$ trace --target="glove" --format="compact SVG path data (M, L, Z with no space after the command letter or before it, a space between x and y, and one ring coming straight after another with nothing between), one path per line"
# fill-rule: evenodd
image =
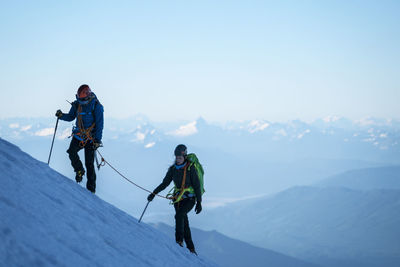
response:
M61 110L57 110L55 116L59 118L60 118L64 115L63 114Z
M152 193L148 195L147 199L149 202L153 200L155 196L155 195L156 194Z
M201 202L197 202L195 209L196 214L199 214L202 210Z
M100 141L94 140L93 145L94 150L98 149L98 148L103 146L102 142Z

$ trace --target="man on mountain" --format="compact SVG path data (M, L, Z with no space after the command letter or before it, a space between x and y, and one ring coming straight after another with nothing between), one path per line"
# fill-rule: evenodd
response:
M76 119L76 126L73 127L72 138L69 149L67 151L76 175L75 179L77 183L81 183L85 170L82 163L78 155L79 151L84 148L85 154L85 164L87 172L87 181L86 188L93 193L95 193L96 185L96 176L94 164L95 150L103 144L101 143L104 120L103 115L104 111L102 106L94 93L93 93L88 85L84 84L77 89L76 100L71 105L70 113L63 113L61 110L57 110L56 115L60 120L69 121Z

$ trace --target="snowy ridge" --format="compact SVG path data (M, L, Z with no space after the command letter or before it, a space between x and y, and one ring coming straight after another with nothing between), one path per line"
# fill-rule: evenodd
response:
M216 266L213 263L190 254L186 248L182 248L174 244L167 236L155 229L143 223L138 224L136 219L114 207L50 168L45 164L34 159L15 146L0 138L0 164L1 168L0 207L0 266L7 266L184 266Z

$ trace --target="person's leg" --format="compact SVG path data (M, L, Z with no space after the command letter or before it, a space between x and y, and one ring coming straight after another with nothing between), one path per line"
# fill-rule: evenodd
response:
M94 164L95 150L93 149L93 145L92 143L88 143L85 147L85 164L87 172L87 181L86 188L90 191L94 193L95 193L96 185L96 176Z
M79 144L79 140L75 139L77 138L72 137L72 138L69 149L67 150L67 154L68 152L71 163L72 167L73 167L75 172L81 171L85 172L84 171L83 165L79 157L78 152L82 149Z
M189 222L187 214L184 217L184 239L187 247L190 251L194 252L195 250L195 248L192 240L191 231L189 226Z
M174 204L175 212L175 234L176 242L180 245L182 246L183 240L183 224L184 226L183 220L183 216L181 212L180 211L181 206L180 204L182 203L176 203Z
M189 227L188 222L187 213L193 208L195 203L194 199L184 199L174 205L176 213L175 215L175 219L176 223L175 232L176 242L180 244L182 244L183 240L185 236L185 219L187 223L187 228ZM190 228L189 230L189 235L190 233ZM190 239L191 241L191 236Z

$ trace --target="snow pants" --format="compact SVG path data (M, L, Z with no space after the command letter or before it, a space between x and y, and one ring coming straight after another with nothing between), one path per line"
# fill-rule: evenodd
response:
M91 192L95 193L96 185L96 176L94 164L95 151L91 142L89 142L83 147L80 146L80 141L72 136L72 138L69 149L68 148L67 152L71 161L71 164L75 172L83 170L83 165L79 157L78 152L84 148L85 156L85 163L87 179L86 188Z
M176 242L180 242L184 240L188 249L194 249L194 246L191 235L191 230L190 230L188 217L187 215L194 206L195 204L195 198L186 198L177 203L173 204L176 212L175 217L176 226L175 231Z

